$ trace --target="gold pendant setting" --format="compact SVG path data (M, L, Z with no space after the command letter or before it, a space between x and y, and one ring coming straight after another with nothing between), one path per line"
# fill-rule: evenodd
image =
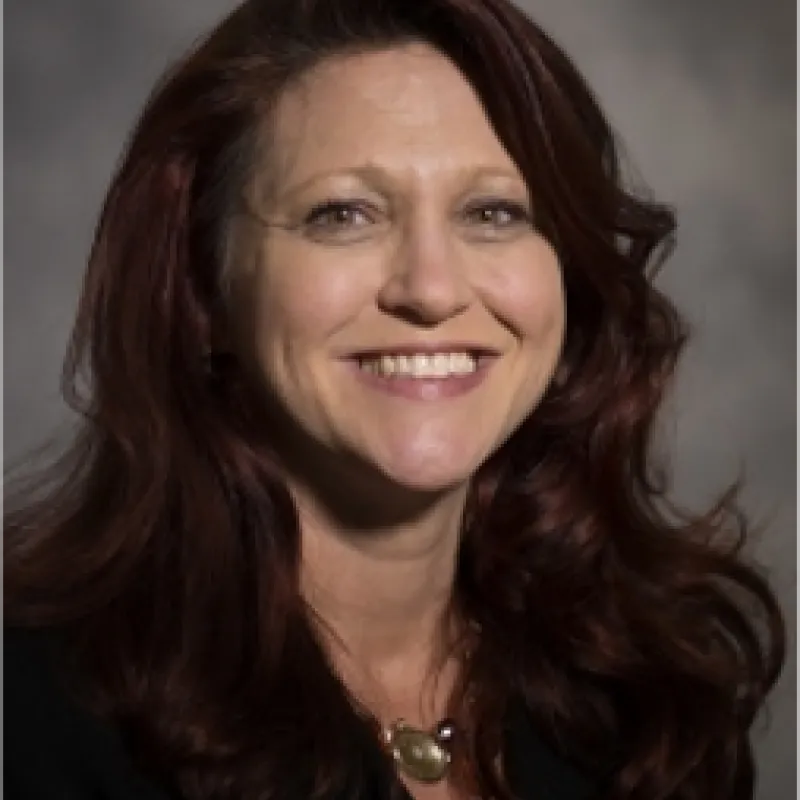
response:
M386 746L400 770L410 778L425 783L435 783L441 780L446 774L452 759L449 746L454 736L454 725L448 720L441 721L432 733L414 728L401 719L393 723L384 730L383 738Z

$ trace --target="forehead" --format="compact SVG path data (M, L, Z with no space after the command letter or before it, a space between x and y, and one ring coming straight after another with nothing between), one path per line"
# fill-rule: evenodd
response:
M366 164L376 164L389 172L403 173L410 170L421 176L482 167L504 169L516 173L516 167L494 131L475 90L454 63L429 45L414 43L382 51L332 57L313 68L279 98L270 122L270 158L276 179L291 177L298 182L316 173L342 171Z

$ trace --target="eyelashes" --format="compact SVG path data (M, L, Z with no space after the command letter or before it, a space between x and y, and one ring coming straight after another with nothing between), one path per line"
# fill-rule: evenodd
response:
M330 199L314 205L303 218L302 227L312 235L356 238L368 235L369 230L388 222L386 213L376 206L364 201L355 201ZM533 228L532 214L526 204L512 200L492 198L469 201L458 213L459 221L470 228L497 238L497 233L503 234Z
M482 224L491 224L504 226L525 223L532 224L532 216L526 205L517 202L505 200L486 200L472 203L468 205L466 210L469 217Z
M365 207L366 204L349 201L342 201L328 200L313 207L306 216L303 223L306 227L339 227L352 226L355 222L356 217L360 215L362 219L368 222L374 221L375 213L370 214Z

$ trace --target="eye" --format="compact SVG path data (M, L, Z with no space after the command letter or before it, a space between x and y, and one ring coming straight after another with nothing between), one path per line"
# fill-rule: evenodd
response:
M362 204L344 201L327 201L313 207L306 216L304 222L305 226L311 229L324 230L347 229L368 225L373 221Z
M515 201L499 200L476 201L466 208L465 215L468 221L477 223L481 227L489 226L500 229L523 226L530 226L532 221L530 212L526 206Z

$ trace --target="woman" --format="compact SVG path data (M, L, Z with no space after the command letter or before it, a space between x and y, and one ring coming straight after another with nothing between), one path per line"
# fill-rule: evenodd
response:
M647 278L675 227L669 209L634 197L621 183L612 135L591 95L563 52L506 0L248 0L169 74L148 103L109 192L96 236L67 365L69 396L86 421L69 455L17 503L6 519L6 789L9 797L274 798L412 796L416 798L751 798L754 774L747 730L782 666L782 618L770 588L739 557L742 535L731 497L700 518L672 513L649 451L654 419L685 339L677 312Z

